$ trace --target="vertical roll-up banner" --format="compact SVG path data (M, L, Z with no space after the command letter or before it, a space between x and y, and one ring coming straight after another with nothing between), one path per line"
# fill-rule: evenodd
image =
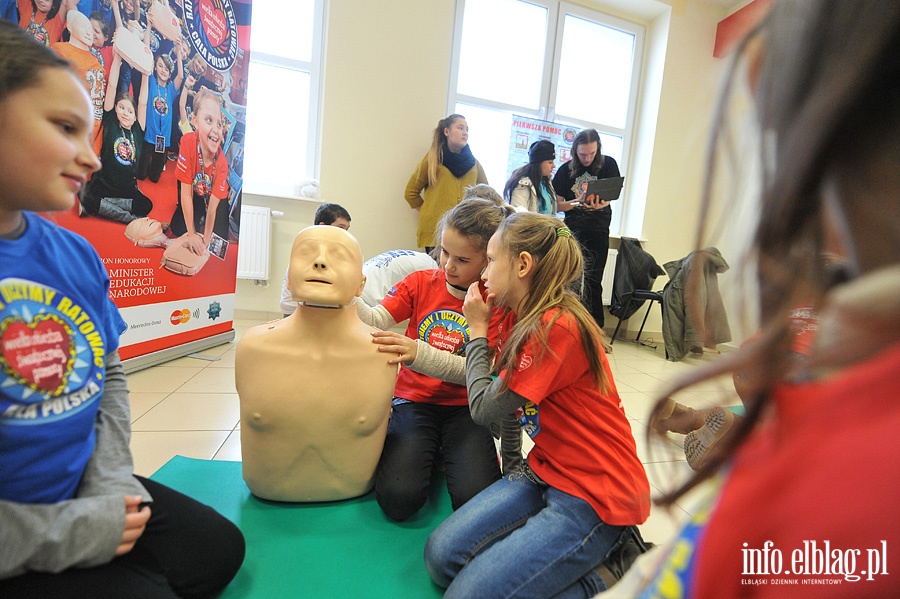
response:
M128 326L121 338L119 353L130 371L232 340L233 331L249 55L251 0L83 0L64 18L55 10L62 2L54 0L50 12L33 14L32 0L17 0L18 14L3 13L72 63L90 95L94 107L95 131L94 147L103 164L82 191L81 198L71 211L43 216L82 235L98 250L110 277L110 293Z

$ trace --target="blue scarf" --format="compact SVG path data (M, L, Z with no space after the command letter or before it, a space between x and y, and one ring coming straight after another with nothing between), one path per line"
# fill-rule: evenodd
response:
M472 169L476 161L468 145L465 145L458 154L451 152L448 147L444 144L442 155L442 163L456 178L460 178L465 175L468 171Z

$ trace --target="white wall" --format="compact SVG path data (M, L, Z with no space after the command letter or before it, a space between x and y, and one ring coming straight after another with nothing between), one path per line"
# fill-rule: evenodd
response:
M325 35L320 172L321 199L345 205L353 217L351 231L359 240L367 257L389 249L415 247L416 213L407 206L402 195L408 177L429 146L432 129L446 113L455 3L448 0L355 2L329 1ZM712 57L717 23L728 14L723 8L696 0L675 3L675 9L654 0L633 0L615 3L610 12L644 23L648 29L642 90L656 94L642 101L639 113L638 138L629 179L647 187L642 237L648 240L646 248L660 263L683 256L693 249L710 120L725 62ZM268 205L286 214L274 224L272 274L268 287L257 286L251 281L238 281L236 309L277 313L282 278L294 233L311 223L316 203L244 195L246 204ZM645 330L661 331L659 313L655 311ZM639 7L642 13L627 15L627 6ZM596 7L600 4L585 0L579 3Z

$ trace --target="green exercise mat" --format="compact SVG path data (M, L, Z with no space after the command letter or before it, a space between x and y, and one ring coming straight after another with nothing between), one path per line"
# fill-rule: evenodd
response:
M400 524L389 520L380 509L372 492L358 498L335 502L296 504L270 502L253 497L242 478L240 462L201 460L175 456L150 477L214 508L238 526L245 536L247 549L244 565L220 598L226 599L337 598L398 598L411 599L441 597L443 591L432 583L424 567L423 550L429 533L452 512L443 473L434 476L428 502L414 518Z

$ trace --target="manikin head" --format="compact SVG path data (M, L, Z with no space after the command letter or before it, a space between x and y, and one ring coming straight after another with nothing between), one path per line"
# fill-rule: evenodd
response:
M344 308L351 304L362 293L366 279L362 272L362 255L358 242L350 233L339 227L323 225L315 225L304 229L296 236L292 247L288 278L288 284L292 297L301 307Z
M94 44L94 29L88 17L76 10L70 10L67 16L67 26L70 32L70 43L80 49L87 50Z

